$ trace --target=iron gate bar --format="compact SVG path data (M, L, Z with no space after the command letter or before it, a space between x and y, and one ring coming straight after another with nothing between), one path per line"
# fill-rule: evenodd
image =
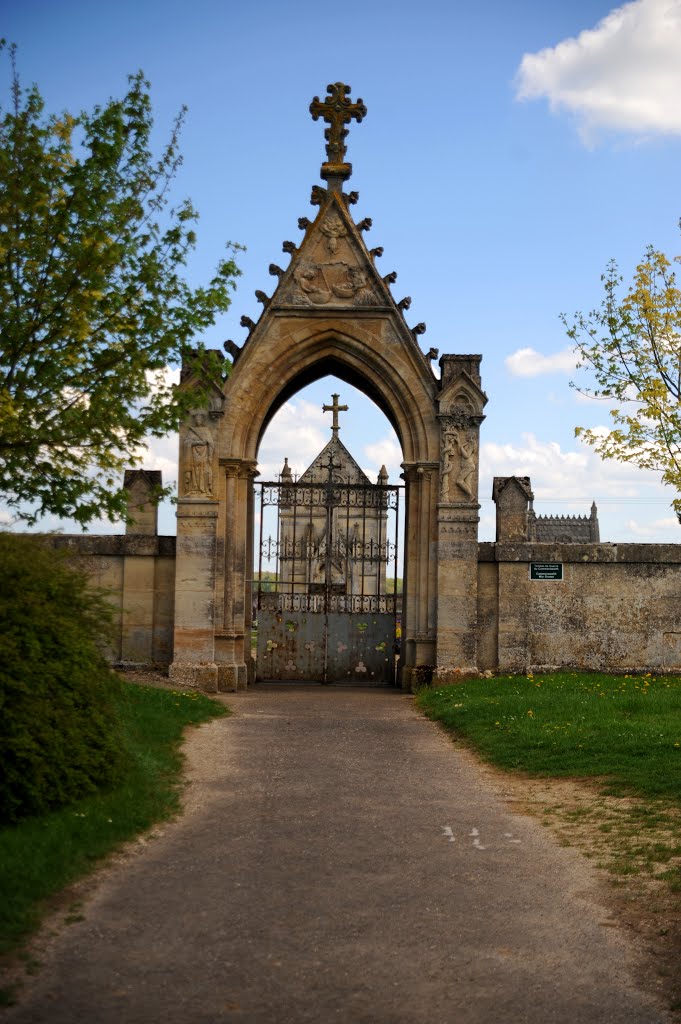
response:
M318 616L323 638L323 658L319 666L310 653L308 660L323 683L330 682L330 614L338 641L338 652L334 651L334 671L339 672L337 654L346 649L344 627L338 616L370 617L356 625L361 634L369 628L385 630L375 645L375 652L389 652L383 661L393 660L399 599L397 590L400 522L399 507L401 485L352 483L334 480L334 471L340 467L330 459L327 482L285 481L253 481L260 498L260 518L257 593L258 625L274 613L280 628L303 631L313 628L313 620L303 629L306 618L297 623L296 615ZM276 539L265 535L265 517L267 507L277 507ZM363 659L372 654L369 633L354 671L367 671ZM275 650L293 642L291 635L276 642L273 638L267 650L273 665ZM270 580L264 581L264 563L270 571L274 561L274 574ZM393 561L392 594L388 594L389 564ZM390 511L394 512L395 539L390 538ZM315 508L323 521L315 537ZM357 636L352 630L347 635L351 647ZM311 639L304 647L311 652L316 642ZM392 621L389 633L379 623ZM258 660L265 649L258 639ZM296 667L290 657L286 669ZM369 516L374 524L369 536Z

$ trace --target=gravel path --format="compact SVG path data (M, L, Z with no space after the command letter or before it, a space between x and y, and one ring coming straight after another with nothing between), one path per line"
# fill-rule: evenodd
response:
M102 872L83 911L84 919L61 933L31 990L4 1019L23 1024L209 1024L232 1021L247 1024L327 1024L482 1024L614 1022L650 1024L671 1019L634 985L635 955L600 903L588 862L558 845L532 818L511 814L469 757L463 756L435 725L418 716L409 698L396 692L322 688L258 688L228 697L235 714L192 731L187 744L189 786L182 818Z

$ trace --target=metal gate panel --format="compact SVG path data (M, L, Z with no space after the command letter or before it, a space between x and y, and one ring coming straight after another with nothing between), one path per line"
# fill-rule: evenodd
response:
M320 466L329 475L326 481L304 475L298 482L289 473L279 481L256 483L256 507L259 511L258 569L253 581L254 619L257 624L257 679L288 680L384 685L394 683L396 630L400 597L396 594L397 582L400 487L389 486L382 476L374 486L358 471L366 482L336 479L338 465L330 452L328 463Z
M327 681L332 682L344 681L369 685L390 684L394 683L395 618L393 614L378 613L367 615L331 612L328 616L327 631Z
M394 683L395 618L392 613L376 613L365 616L347 613L331 612L324 616L315 613L285 612L261 609L258 618L258 641L257 652L258 678L275 680L361 683L367 685L385 685Z
M323 682L325 678L325 634L320 635L320 616L314 613L295 611L283 611L263 608L258 611L257 644L257 673L259 679Z

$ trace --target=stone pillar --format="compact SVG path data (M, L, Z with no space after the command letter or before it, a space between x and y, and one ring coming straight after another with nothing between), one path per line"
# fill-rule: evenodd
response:
M514 477L495 477L493 481L493 492L492 496L496 506L496 542L522 542L533 539L531 535L534 527L533 495L529 477Z
M437 668L440 673L448 670L477 671L478 522L479 430L483 418L482 409L487 399L480 388L479 365L481 356L446 356L441 359L443 390L440 400L440 490L437 511L437 558L438 574L437 597Z
M160 471L139 469L125 471L124 486L128 494L127 509L130 520L126 525L126 542L122 573L122 597L120 661L129 665L150 665L154 660L154 633L156 590L155 572L156 564L156 549L154 541L149 540L157 537L158 506L155 492L162 487L162 475Z
M235 459L221 459L220 464L224 472L225 491L224 506L224 558L219 570L224 573L221 624L215 631L216 659L218 670L218 689L225 692L245 689L255 676L255 667L251 656L250 641L252 615L251 602L251 588L253 557L253 479L256 473L256 463Z
M177 522L174 645L174 658L169 671L170 678L179 685L215 692L218 687L218 670L215 660L216 603L215 598L216 568L216 526L219 506L215 488L215 422L202 411L196 411L180 428L179 494L176 516Z
M134 535L157 536L158 510L158 496L153 493L162 489L162 471L154 470L136 469L138 470L126 470L124 476L124 488L128 493L127 510L129 520L126 525L126 535Z
M421 667L430 668L435 666L436 644L435 632L437 601L437 525L436 516L438 469L438 463L425 463L403 464L406 489L405 512L405 551L403 589L401 675L401 686L407 690L420 681L417 669Z
M189 686L215 693L218 688L218 670L215 661L215 581L217 501L179 498L177 510L176 575L174 641L174 659L169 671L170 678L180 686Z

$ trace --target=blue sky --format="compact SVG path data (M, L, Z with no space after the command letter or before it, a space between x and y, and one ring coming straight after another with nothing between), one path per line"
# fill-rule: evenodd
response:
M280 243L298 239L297 217L315 215L308 198L324 158L323 127L308 115L309 102L335 80L348 82L369 108L364 122L351 125L347 151L354 168L350 186L361 193L354 215L373 219L369 245L385 247L380 272L398 271L393 295L413 297L407 321L429 325L421 345L445 352L479 352L489 402L481 436L481 539L493 538L492 475L530 474L539 512L586 512L596 498L603 540L681 541L680 529L668 506L673 494L650 473L613 463L605 464L573 437L575 425L605 425L608 411L600 404L581 401L568 384L573 361L558 314L590 309L601 301L600 275L614 256L628 279L649 242L673 255L679 252L681 137L681 0L638 0L618 8L592 0L555 4L530 0L477 4L369 0L358 7L304 3L122 0L115 5L71 0L4 0L0 33L18 44L21 76L40 85L49 110L80 109L124 92L127 74L142 68L151 82L159 143L181 104L190 106L182 145L184 161L174 194L191 197L200 213L198 250L189 271L196 284L210 276L228 238L247 246L232 308L205 340L218 348L226 337L242 342L241 315L259 316L254 289L273 290L269 262L287 263ZM271 476L289 453L293 466L302 471L330 435L320 406L336 389L351 406L340 435L362 466L374 475L385 461L394 482L399 472L400 451L382 414L346 385L326 379L300 393L283 409L266 434L260 453L263 475ZM148 463L175 478L176 440L153 444ZM171 508L162 514L162 532L175 532ZM5 61L1 95L6 103L9 71Z

